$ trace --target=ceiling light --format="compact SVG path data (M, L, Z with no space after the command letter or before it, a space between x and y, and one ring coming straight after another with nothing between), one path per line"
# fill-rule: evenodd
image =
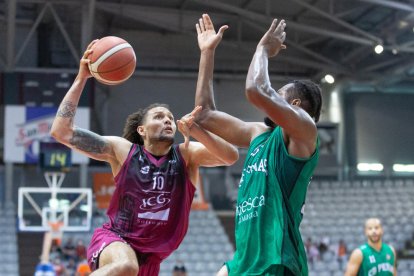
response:
M393 167L393 171L398 172L414 172L414 164L394 164Z
M376 54L381 54L382 53L384 49L382 45L378 44L374 49Z
M328 74L326 75L325 75L324 79L327 83L332 84L336 81L335 80L333 76L329 74Z
M398 54L398 51L395 47L394 49L393 47L392 52L394 55Z
M358 163L357 166L358 171L366 171L364 172L371 171L383 171L384 168L382 164L380 163Z
M408 26L408 22L404 20L401 20L399 23L399 28L402 28L400 29L407 27Z

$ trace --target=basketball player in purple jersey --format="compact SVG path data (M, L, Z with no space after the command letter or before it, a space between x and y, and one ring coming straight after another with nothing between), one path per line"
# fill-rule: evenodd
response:
M172 114L166 105L155 104L131 114L126 121L123 137L109 136L102 136L87 130L76 127L73 123L79 99L87 80L91 75L88 68L88 56L91 52L92 41L82 58L79 72L74 82L61 103L51 129L51 135L58 141L94 159L108 162L112 169L116 185L107 213L109 221L95 231L88 249L88 262L94 271L92 275L152 276L158 275L161 261L171 254L181 243L188 228L189 213L198 177L198 167L209 166L232 165L238 158L237 149L220 138L204 130L193 122L194 116L201 110L197 108L190 114L177 121L179 129L185 135L186 143L173 144L177 127ZM193 137L200 142L188 142L188 135Z

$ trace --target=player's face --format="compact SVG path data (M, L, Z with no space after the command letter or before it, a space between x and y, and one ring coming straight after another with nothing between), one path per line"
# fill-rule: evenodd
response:
M145 138L155 142L168 142L173 143L176 130L176 126L173 115L169 110L164 107L156 107L151 109L150 109L146 115L143 127L145 128L144 136Z
M369 220L371 221L367 221L365 228L365 233L368 239L373 243L377 243L381 241L382 239L383 232L382 227L379 221L377 220Z

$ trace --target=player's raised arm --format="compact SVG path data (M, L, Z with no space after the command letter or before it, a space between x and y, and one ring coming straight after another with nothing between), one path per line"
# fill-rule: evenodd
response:
M345 272L345 276L355 276L357 275L361 265L363 258L363 257L362 253L360 249L355 249L352 253L348 262L347 267Z
M246 81L246 96L251 103L264 112L274 123L282 128L287 140L293 139L296 143L300 143L305 150L295 155L298 157L308 157L314 152L316 145L317 133L316 122L319 117L321 101L320 90L318 86L312 82L307 80L299 81L295 81L284 86L277 91L271 86L268 70L268 59L277 55L279 51L285 49L284 41L286 36L284 29L286 25L284 19L278 23L276 18L258 44L254 55L250 65Z
M79 128L74 125L74 119L81 94L88 79L92 76L89 71L88 66L88 57L92 51L91 48L96 41L93 41L88 47L83 56L80 62L80 67L79 72L74 82L62 101L60 105L50 131L52 137L54 137L57 141L94 159L110 162L112 166L117 163L117 157L115 154L113 144L122 145L130 142L120 137L104 137L85 129ZM125 148L129 148L129 146L125 144Z
M190 163L200 166L210 167L215 166L232 165L237 161L239 156L237 148L218 136L204 129L195 123L193 122L195 117L201 110L201 106L197 106L192 112L176 122L180 132L184 135L185 141L184 146L189 152L189 157ZM189 142L189 136L193 137L200 143L194 142Z
M243 147L248 146L252 137L252 130L255 125L241 120L226 113L216 110L214 99L213 80L214 62L215 50L222 38L224 31L228 28L226 25L221 27L217 33L210 18L207 14L203 14L196 26L198 37L198 43L200 50L200 60L198 77L195 101L196 106L200 105L203 109L199 116L196 118L196 122L205 129L216 134L235 145Z

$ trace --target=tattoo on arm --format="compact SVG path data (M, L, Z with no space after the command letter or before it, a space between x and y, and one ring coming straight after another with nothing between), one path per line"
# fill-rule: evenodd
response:
M65 101L63 102L62 102L57 113L57 116L65 118L72 118L75 116L76 112L77 105L72 103L71 101Z
M108 143L100 136L95 133L92 132L84 129L80 129L76 128L73 133L73 137L69 141L71 145L78 149L88 153L95 153L100 154L107 153L109 149L108 147Z

